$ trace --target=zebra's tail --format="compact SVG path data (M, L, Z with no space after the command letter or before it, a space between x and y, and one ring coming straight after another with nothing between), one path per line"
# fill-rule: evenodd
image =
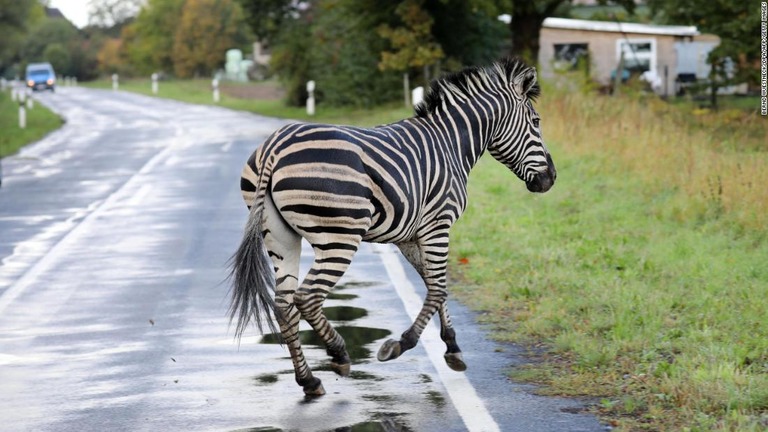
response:
M280 339L280 332L273 319L279 313L275 308L275 301L272 296L275 285L272 264L267 254L262 233L262 220L266 189L266 185L259 184L266 180L262 172L257 185L256 198L252 206L240 246L230 260L230 278L232 285L231 291L230 324L237 316L237 322L235 333L237 339L241 338L249 323L253 320L260 332L264 335L264 322L266 322L268 329Z

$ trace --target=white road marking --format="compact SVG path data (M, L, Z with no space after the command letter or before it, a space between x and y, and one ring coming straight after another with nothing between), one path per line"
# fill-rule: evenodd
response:
M150 193L153 189L153 186L149 184L145 184L140 187L140 189L134 193L132 197L128 200L127 205L133 207L138 207Z
M176 146L170 145L150 159L141 169L125 182L122 186L103 201L78 224L67 233L59 242L52 246L48 253L43 256L0 296L0 314L1 316L7 307L36 281L39 276L50 269L59 258L67 253L67 249L73 245L98 217L116 203L129 197L128 195L145 174L149 172L172 152L177 150Z
M450 397L453 404L470 432L489 432L500 431L500 428L486 408L484 403L471 384L465 374L453 371L446 365L442 354L445 350L445 345L440 338L438 330L434 321L437 315L427 326L420 339L426 351ZM392 245L372 244L373 248L378 251L389 276L411 319L415 320L422 307L423 300L418 294L406 274L397 252Z

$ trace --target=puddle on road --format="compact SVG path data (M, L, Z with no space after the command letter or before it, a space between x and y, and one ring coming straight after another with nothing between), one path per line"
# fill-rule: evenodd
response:
M261 385L266 385L276 383L278 380L278 375L276 374L264 374L253 377L254 381ZM294 371L290 371L291 373Z
M349 306L333 306L331 307L327 307L323 309L326 318L331 321L352 321L364 317L368 315L366 310L361 308Z
M387 417L383 420L379 421L371 421L359 423L353 425L326 430L325 432L414 432L405 425L395 421L389 416L399 416L399 414L384 414L378 416ZM255 428L239 429L230 432L285 432L281 429L272 427L257 427Z
M333 292L329 294L327 298L330 300L350 300L354 299L358 297L358 295L354 294L349 294L337 293Z
M384 381L385 378L366 372L358 370L352 370L350 373L349 378L354 380L377 381Z
M445 396L441 393L437 391L433 390L429 390L424 393L427 399L436 408L441 409L446 406L446 401Z
M390 418L387 418L381 421L373 421L358 423L351 426L332 429L324 432L412 432L412 430L406 426L395 421Z
M391 331L384 329L349 325L353 321L366 317L368 313L366 309L350 306L332 306L323 308L327 320L334 322L344 322L348 325L334 325L335 330L345 339L348 352L353 363L357 363L373 358L372 351L367 346L391 335ZM396 419L404 414L379 412L372 414L370 421L328 430L323 432L414 432L407 425ZM338 285L328 298L338 300L353 300L359 295L337 292L341 290L379 285L375 282L354 282ZM312 329L299 331L299 339L302 345L318 347L324 350L325 346L321 339ZM292 375L294 370L287 370L274 374L262 374L253 378L257 385L269 385L278 381L280 374ZM354 380L383 381L382 377L366 372L352 369L349 378ZM363 395L362 399L387 405L392 405L395 401L392 396L384 395ZM276 344L281 342L277 334L268 334L263 336L260 343L269 344ZM240 430L232 432L282 432L282 430L268 427ZM439 406L446 402L437 395L426 395L432 400L434 406ZM324 362L321 366L312 369L319 370L330 369L330 363ZM314 403L318 401L315 397L304 403Z
M391 335L390 331L384 329L365 327L361 327L346 325L334 326L336 330L345 340L348 352L352 361L358 361L367 359L372 357L371 350L364 346ZM349 306L333 306L324 308L324 312L326 316L330 321L343 322L350 322L368 315L366 309ZM299 332L299 339L302 345L309 345L324 348L325 346L321 338L312 330L303 330ZM275 334L265 334L260 343L269 344L275 344L280 343L280 338Z
M283 432L283 430L278 428L270 427L257 427L255 428L239 429L231 431L232 432Z
M344 338L350 358L353 362L371 358L371 350L364 346L391 335L390 331L384 329L364 327L340 326L334 327L340 335ZM303 330L299 332L299 339L302 345L313 346L324 348L325 346L321 338L312 330ZM264 335L260 343L269 344L276 344L280 341L278 336L274 334Z

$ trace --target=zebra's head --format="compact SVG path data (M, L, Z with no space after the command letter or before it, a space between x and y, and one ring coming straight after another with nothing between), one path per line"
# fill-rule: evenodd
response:
M493 157L506 166L525 182L529 192L546 192L552 187L557 177L557 173L551 156L542 140L540 125L540 116L534 108L533 103L540 92L535 69L527 66L518 59L508 59L496 64L497 72L502 78L504 89L499 113L501 117L488 148Z

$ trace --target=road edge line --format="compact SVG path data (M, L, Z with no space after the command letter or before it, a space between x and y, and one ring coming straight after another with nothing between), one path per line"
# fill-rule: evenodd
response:
M106 198L90 213L84 217L82 221L70 230L41 257L38 261L25 271L22 276L0 295L0 315L2 315L6 308L37 280L40 275L49 269L62 253L62 251L77 239L84 228L122 197L127 189L135 183L137 179L146 174L175 148L173 142L155 155L147 162L121 186Z
M465 374L453 371L446 366L442 353L446 350L433 319L426 327L420 339L450 398L468 430L472 432L493 432L500 431L500 427L495 421ZM415 320L421 308L423 301L408 278L399 256L392 245L372 244L374 250L378 252L391 281L411 320Z

